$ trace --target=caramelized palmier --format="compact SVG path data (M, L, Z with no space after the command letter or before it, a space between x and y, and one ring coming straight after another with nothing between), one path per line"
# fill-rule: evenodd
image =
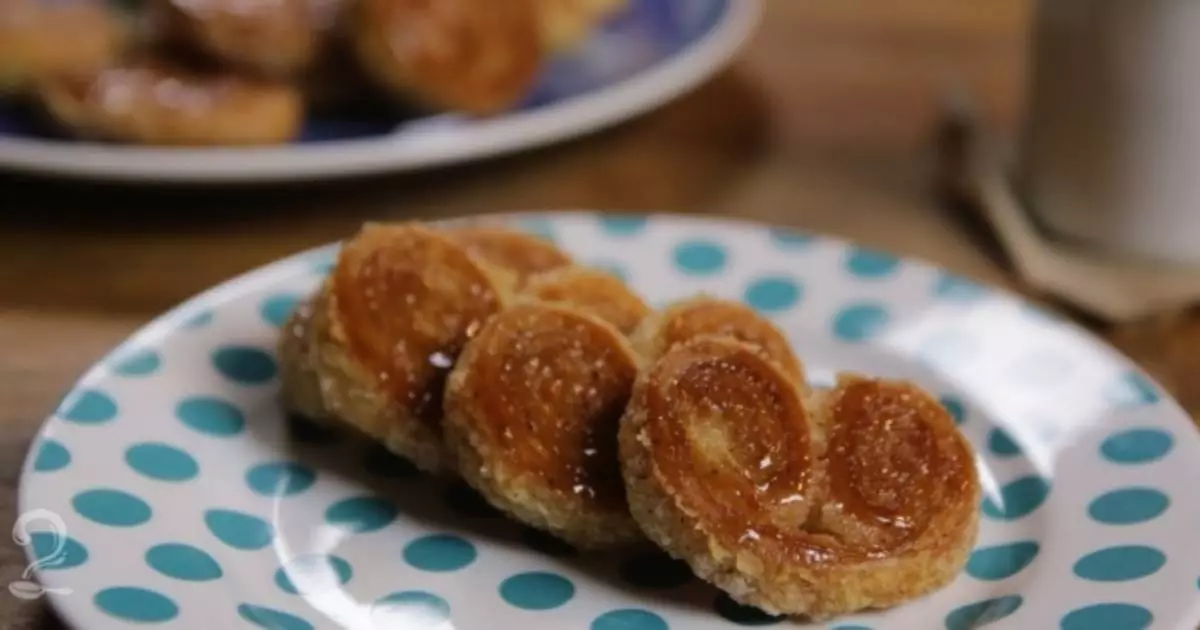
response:
M431 107L475 114L490 114L512 107L526 94L536 78L542 57L537 28L537 17L530 0L483 1L471 0L358 0L353 11L351 34L359 58L369 75L382 86L405 98L412 97Z
M467 348L450 377L445 400L447 445L455 455L460 475L496 507L523 522L549 532L578 547L593 548L625 544L644 540L628 512L617 456L618 421L624 409L637 373L636 355L618 330L596 317L564 306L534 303L517 305L493 317Z
M289 141L299 133L303 115L302 99L297 89L291 86L258 81L226 73L200 73L157 62L136 62L129 64L112 66L93 72L55 77L41 83L39 93L42 103L57 122L79 135L88 138L162 145L243 145L276 144Z
M541 301L568 305L596 316L610 323L624 334L630 334L650 312L648 305L620 279L610 273L590 268L574 266L561 268L531 277L520 295Z
M93 73L114 62L127 46L130 30L99 0L86 0L71 2L47 2L27 0L10 0L0 3L0 92L25 92L42 79L59 76Z
M448 230L447 235L470 252L492 265L509 271L515 275L518 284L523 284L530 276L574 264L572 258L548 240L520 231L485 225L469 225Z
M294 75L311 64L319 46L319 22L322 6L306 0L154 0L158 18L168 39L224 63L273 77L286 77Z
M819 618L871 608L891 606L935 590L951 581L964 565L975 540L980 488L971 450L944 409L927 394L911 384L844 376L833 391L807 401L795 381L754 347L733 340L706 337L673 348L640 376L620 430L621 458L631 512L649 538L738 601L770 612Z
M629 0L535 0L538 9L541 38L547 48L553 50L563 50L572 48L581 43L597 24L628 6Z
M785 335L770 321L751 308L741 303L704 296L700 296L679 302L646 318L632 336L635 347L643 356L652 361L679 345L704 336L726 337L748 343L758 348L763 355L773 361L795 382L803 383L805 378L802 366L792 349Z
M284 325L277 352L280 364L281 388L281 398L284 408L313 420L325 420L329 418L320 389L320 382L314 363L313 351L314 345L314 329L312 320L315 312L326 307L328 291L322 288L311 298L297 305Z
M327 305L314 313L315 363L321 382L322 397L328 412L372 436L425 471L441 472L445 465L441 436L442 396L445 379L463 347L508 300L507 292L485 265L440 233L412 224L368 225L343 247L327 287Z

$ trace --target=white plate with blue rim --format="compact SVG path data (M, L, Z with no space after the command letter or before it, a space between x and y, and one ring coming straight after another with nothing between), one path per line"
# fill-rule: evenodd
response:
M414 170L486 158L574 138L647 112L683 94L726 66L752 34L761 14L760 0L632 0L626 9L603 24L578 50L549 61L529 95L511 112L486 118L446 115L411 118L352 114L309 118L297 142L280 147L228 148L172 148L113 145L67 139L47 131L33 114L0 104L0 168L90 179L168 182L256 182L316 179Z
M17 533L32 563L10 591L25 598L47 597L70 625L80 628L264 628L291 630L350 628L459 629L700 630L790 623L735 604L663 555L585 557L500 517L461 485L432 481L378 448L283 415L277 403L277 366L272 350L287 312L327 274L337 249L335 244L268 265L199 295L148 325L88 371L45 423L23 468ZM785 329L819 384L843 369L914 380L939 395L976 448L985 492L979 541L964 572L949 587L895 609L859 614L815 626L828 629L966 628L1096 630L1194 630L1200 620L1200 548L1193 543L1200 518L1200 440L1187 414L1129 360L1080 329L1015 298L930 266L826 238L746 223L682 217L558 213L511 216L510 222L550 236L582 261L615 270L658 306L699 292L746 301Z

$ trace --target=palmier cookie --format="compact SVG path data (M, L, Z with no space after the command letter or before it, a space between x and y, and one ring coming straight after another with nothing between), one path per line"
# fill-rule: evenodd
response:
M483 263L441 234L415 224L369 225L344 245L330 279L326 305L314 313L315 365L321 384L321 396L329 413L383 442L385 446L430 473L447 471L441 432L442 399L446 377L464 346L510 298Z
M624 334L629 335L652 310L639 295L633 291L619 278L605 271L586 267L564 267L533 276L521 291L520 296L547 302L565 304L596 316L610 323Z
M637 373L637 358L620 332L602 320L564 306L521 303L493 317L469 345L450 377L445 399L447 444L457 460L459 473L493 505L521 522L548 532L582 549L622 545L645 540L628 512L617 457L617 427Z
M25 96L40 80L61 75L87 74L98 70L116 61L129 45L131 31L105 3L97 0L60 3L28 0L8 0L0 3L0 96L10 92Z
M621 458L631 512L649 538L736 600L774 614L805 615L816 619L859 610L891 606L930 592L950 582L963 567L975 540L980 489L971 450L944 409L926 393L907 383L845 377L822 400L806 402L795 382L749 345L726 339L703 338L672 349L640 376L620 431Z
M243 70L279 78L294 76L313 62L319 46L319 34L315 8L309 0L153 0L152 6L161 22L165 37L197 52Z
M280 365L281 389L281 401L287 411L298 414L312 420L328 420L329 416L321 393L319 376L314 363L314 328L312 324L314 312L326 307L328 292L323 286L312 296L297 305L283 326L277 349Z
M427 106L472 114L491 114L511 107L527 94L541 68L542 52L538 36L537 15L530 0L481 1L473 0L358 0L352 10L350 35L359 59L367 73L380 85L402 98L413 98Z
M508 271L513 275L516 283L522 284L534 275L572 265L572 257L547 240L525 232L487 225L468 225L462 227L450 228L446 232L449 237L473 254L494 266Z
M784 334L769 320L750 307L737 302L705 296L699 296L678 302L646 317L631 337L636 350L648 360L653 361L675 347L704 336L725 337L748 343L758 348L763 355L773 361L795 382L803 384L805 380L804 370Z

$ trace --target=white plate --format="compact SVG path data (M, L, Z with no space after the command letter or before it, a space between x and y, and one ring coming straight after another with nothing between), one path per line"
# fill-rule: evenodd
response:
M113 145L57 139L39 133L27 117L0 108L0 168L93 179L175 182L255 182L325 178L413 170L495 156L580 136L648 111L690 90L725 66L754 31L761 9L760 0L633 0L626 12L606 24L578 52L550 64L525 104L514 112L483 120L449 115L402 121L310 120L300 142L286 146L255 148L162 148Z
M756 619L663 558L575 557L494 516L460 488L439 486L373 448L346 438L332 441L309 426L288 424L277 407L274 346L279 324L297 297L312 290L336 253L332 246L292 257L231 281L191 300L149 325L87 373L45 425L28 459L21 485L19 534L31 536L32 567L65 619L78 628L132 628L163 621L175 628L310 628L688 630L724 628ZM946 589L893 610L853 616L821 627L845 629L961 628L1100 630L1193 630L1200 621L1200 549L1194 542L1200 515L1200 440L1188 416L1162 390L1113 350L1075 327L1013 298L927 266L832 240L741 223L672 217L579 214L523 215L512 220L552 236L582 261L616 269L657 305L701 291L749 302L784 327L818 382L845 368L916 380L942 396L977 449L986 493L980 540L967 570ZM407 606L379 607L375 603L395 592ZM32 598L42 593L33 582L11 586Z

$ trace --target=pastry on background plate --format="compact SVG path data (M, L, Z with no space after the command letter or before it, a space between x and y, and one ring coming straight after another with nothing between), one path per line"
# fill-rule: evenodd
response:
M294 76L312 64L319 47L319 37L316 8L309 0L153 0L151 6L167 40L228 66L275 78Z
M976 539L981 492L972 450L944 408L928 394L909 383L844 376L833 390L807 398L794 380L753 346L731 339L705 337L672 348L640 375L620 430L621 461L631 512L649 538L674 556L687 562L698 576L727 592L735 600L773 614L803 615L818 619L868 609L889 607L929 593L951 582L964 567Z
M61 75L38 82L38 99L56 123L80 137L154 145L250 145L277 144L293 140L299 133L304 113L302 98L296 87L219 72L196 71L166 62L151 60L117 64L93 71Z
M325 305L313 313L314 365L320 381L322 401L329 414L369 435L427 472L447 472L441 427L443 390L446 378L466 343L478 333L486 321L508 304L510 292L497 273L440 232L415 224L375 224L366 226L343 246L325 290Z
M631 0L535 0L538 7L541 37L544 44L548 49L558 51L570 49L582 43L599 23L627 7Z
M57 76L96 72L117 60L128 45L131 29L100 0L85 0L61 2L47 2L32 0L6 0L0 3L0 95L8 93L23 93L30 89L41 79Z
M349 35L367 74L399 99L416 101L429 108L480 115L496 113L514 106L527 95L539 72L543 56L538 34L538 19L531 0L357 0L351 12Z
M445 400L445 434L460 475L493 505L521 522L548 532L577 547L586 549L623 545L645 540L628 512L617 456L617 428L638 371L637 358L622 333L603 320L563 305L521 304L494 316L467 347L449 379Z

